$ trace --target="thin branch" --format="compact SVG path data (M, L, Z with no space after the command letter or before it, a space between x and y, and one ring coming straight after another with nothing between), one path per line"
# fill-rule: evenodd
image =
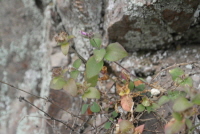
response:
M151 85L140 78L134 75L128 70L120 64L119 63L115 61L114 63L121 67L123 69L133 77L134 77L140 80L147 85L151 86Z
M189 129L189 132L193 132L195 129L196 128L199 126L200 126L200 123L196 125Z
M146 131L152 132L157 134L158 133L164 133L160 131L156 131L145 129L143 130Z
M83 119L66 110L61 107L55 103L51 100L47 98L41 97L34 94L28 92L22 89L16 87L8 83L1 81L0 82L0 83L5 84L13 88L26 93L32 96L36 97L40 99L42 99L48 102L49 102L57 107L62 110L66 112L79 119L85 121ZM94 128L94 127L91 123L87 123L90 125Z
M5 84L20 91L24 92L30 95L44 100L48 101L48 99L38 96L34 94L28 92L22 89L16 87L8 83L1 81L0 82L0 83Z
M42 112L47 116L53 120L61 123L67 127L71 130L75 132L74 129L64 122L51 116L46 112L35 105L27 100L23 97L19 97L19 101L22 102L20 101L25 101L27 103L31 105L37 109Z
M100 127L105 124L108 120L105 121L100 124L101 125L96 126L96 128L91 129L86 132L83 133L86 134L90 132L91 131L95 130L95 129Z
M161 72L166 71L170 69L178 66L182 66L190 64L193 64L197 62L190 62L188 63L181 63L173 65L161 70L161 71L157 73L155 77L150 81L152 81L159 76Z
M77 56L81 59L84 64L86 64L87 61L84 59L86 58L84 58L79 54L75 48L74 44L73 46L72 44L71 48L73 51L73 52L77 54Z
M85 121L83 119L76 115L64 109L58 105L51 101L48 101L51 103L56 106L60 109L66 112L79 119L83 121ZM91 125L94 129L94 126L90 123L88 122L87 124Z

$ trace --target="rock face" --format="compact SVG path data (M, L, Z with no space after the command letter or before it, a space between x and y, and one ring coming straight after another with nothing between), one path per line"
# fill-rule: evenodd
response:
M199 18L199 14L200 10L197 8L200 2L199 0L194 1L186 0L181 0L177 1L171 0L166 1L164 0L155 0L151 1L141 0L131 0L133 1L125 0L116 0L114 1L107 1L106 5L106 9L104 25L104 29L106 33L105 37L109 39L109 41L118 42L125 46L126 49L131 52L143 49L147 50L165 48L169 46L169 44L176 43L176 44L192 42L194 43L200 41L198 37L200 34L200 28L198 24Z
M49 92L49 83L51 75L50 70L50 64L48 44L49 42L49 31L50 21L47 14L43 14L34 1L18 0L12 0L8 1L0 1L1 10L0 17L0 31L1 35L0 52L0 76L2 81L6 82L33 94L40 96L48 96ZM27 94L10 87L4 84L0 84L0 95L1 93L0 102L0 133L5 134L23 134L31 132L34 133L45 133L45 120L38 118L32 118L32 116L39 116L40 114L35 111L36 109L23 102L19 102L18 96L24 97L42 109L47 110L48 106L45 106L45 101L32 97ZM48 9L44 11L48 14Z
M75 107L75 103L71 104L75 100L55 91L50 92L49 85L51 77L51 67L60 66L68 66L73 60L74 55L70 53L67 57L62 55L53 38L56 33L64 30L70 35L75 35L74 44L78 52L87 59L89 57L91 48L88 40L83 38L79 35L79 31L96 32L102 34L105 46L112 42L118 42L124 46L130 52L141 50L148 50L166 48L171 44L194 43L200 42L200 28L199 24L200 2L199 0L146 0L52 0L1 0L0 3L0 78L2 80L39 96L46 97L51 97L61 99L58 103L62 103L63 108L68 109L70 106ZM47 129L46 117L36 109L23 102L18 101L19 96L25 97L34 104L42 109L59 118L68 120L70 116L63 115L61 111L48 104L44 101L13 89L1 83L0 92L1 97L0 102L0 133L17 134L29 133L34 134L48 134L56 131ZM127 65L129 62L124 63L127 67L138 66L138 74L144 70L142 63L137 65L144 60L142 58L136 59ZM152 64L150 63L146 67L149 71L145 74L151 74ZM78 113L81 110L77 108L74 110ZM200 58L194 54L197 60ZM66 133L66 129L63 129L63 133ZM147 54L147 58L150 56Z
M63 0L58 0L54 2L55 8L56 9L52 12L55 14L53 21L58 23L55 23L57 30L60 31L66 30L68 34L76 36L74 40L75 47L78 49L79 53L85 57L88 57L89 55L87 51L90 47L88 44L88 40L81 37L80 35L80 31L94 32L98 32L102 31L102 12L103 6L102 8L103 3L102 0L94 0L90 1L86 0L67 0L69 1ZM61 19L59 23L56 17L58 15L58 13Z

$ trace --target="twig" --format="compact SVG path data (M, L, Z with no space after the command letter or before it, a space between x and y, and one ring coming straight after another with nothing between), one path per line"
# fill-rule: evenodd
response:
M155 118L150 118L148 119L139 119L139 121L144 122L151 120L155 120Z
M164 133L160 131L155 131L146 129L143 130L146 131L157 133Z
M73 123L72 127L74 127L76 123L77 119L78 118L76 118ZM80 106L81 108L82 105L82 100ZM81 110L80 109L78 114L79 115ZM72 134L72 131L69 133Z
M95 127L97 127L97 128L101 126L107 122L107 120L105 121L99 125ZM84 133L86 134L91 131L95 130L95 128L91 129Z
M85 58L82 57L77 51L74 46L73 44L71 47L71 49L72 49L74 53L76 53L79 58L81 59L84 64L86 64L87 60L86 62Z
M123 69L133 77L134 77L140 80L147 85L151 87L155 87L154 86L146 82L140 78L134 75L128 70L120 64L119 63L115 61L114 63L121 67Z
M153 112L154 117L158 116L161 120L162 119L167 125L167 120L162 117L162 116L155 112ZM156 119L160 121L158 118Z
M54 124L53 125L48 122L47 120L51 120L51 118L42 116L36 116L26 115L23 117L22 118L20 121L20 122L24 120L26 118L34 117L35 118L39 118L46 119L46 123L51 127L53 128L53 131L55 131L54 128L55 130L55 126L53 126ZM56 131L58 131L57 129ZM55 121L54 120L54 122L55 122Z
M178 66L182 66L190 64L193 64L197 62L190 62L188 63L181 63L173 65L161 70L161 71L157 73L155 77L151 80L151 82L160 75L161 72L165 71Z
M32 96L36 97L40 99L47 100L45 101L49 102L57 107L62 110L68 113L77 118L81 120L83 120L83 119L66 110L61 107L52 101L52 100L42 97L36 95L28 92L22 89L16 87L8 83L1 81L0 82L0 83L5 84L13 88L26 93ZM94 127L91 123L87 123L90 125L94 128Z
M8 83L1 81L0 82L0 83L5 84L16 89L26 93L35 97L48 101L48 99L35 95L24 90L16 87Z
M53 120L61 123L67 127L71 130L75 132L74 129L67 124L62 121L51 116L46 112L38 107L27 100L23 97L19 97L19 101L22 102L20 101L25 101L27 103L31 105L37 109L42 112L47 116Z
M200 126L200 123L194 126L190 129L189 130L188 132L193 132L195 129L196 128L199 126Z
M56 106L60 109L66 112L79 119L85 121L83 119L72 113L64 109L58 105L51 101L48 101L51 103ZM90 126L95 127L90 123L87 124L92 125Z

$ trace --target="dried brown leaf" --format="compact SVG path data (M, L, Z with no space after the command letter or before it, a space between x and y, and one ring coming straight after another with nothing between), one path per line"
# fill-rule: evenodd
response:
M134 103L131 96L127 95L123 96L121 98L121 105L124 110L130 112L132 110Z

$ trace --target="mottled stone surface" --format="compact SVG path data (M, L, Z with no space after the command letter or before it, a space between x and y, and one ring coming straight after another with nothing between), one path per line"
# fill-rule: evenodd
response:
M199 0L194 1L186 0L181 0L177 1L171 0L168 1L162 0L147 1L143 0L135 0L131 1L127 0L121 1L123 0L116 0L114 1L106 1L106 11L105 15L104 28L106 32L105 38L112 42L118 42L122 44L129 52L133 52L138 50L142 50L159 49L166 48L170 45L174 43L178 44L182 43L191 42L195 43L200 41L198 37L200 34L200 26L195 24L198 16L198 20L200 15L196 15L199 11L198 6L200 2ZM195 34L195 36L190 36Z
M50 64L48 44L49 22L47 13L44 15L36 5L35 1L17 0L12 0L8 1L0 1L0 31L1 35L0 50L0 76L2 80L11 84L28 92L35 94L39 96L48 96L49 92L49 83L51 74L50 71ZM41 134L45 133L46 124L43 118L31 117L34 116L41 116L41 113L38 113L36 109L23 102L19 102L18 97L22 96L26 98L39 107L45 110L47 106L44 101L37 98L32 97L25 93L16 90L3 84L0 84L0 92L1 96L0 101L0 133L5 134L25 134L31 132L34 134L42 133ZM48 10L44 11L48 13Z
M69 1L61 0L56 0L55 3L57 11L62 19L61 19L60 23L58 23L56 27L59 29L59 28L63 29L63 25L66 30L68 34L76 36L76 38L74 40L75 46L78 50L80 54L84 56L86 58L90 57L89 56L88 50L91 50L91 47L89 45L88 40L80 36L80 31L95 32L100 32L100 29L102 29L102 18L101 14L102 10L102 4L103 4L102 0L67 0Z

